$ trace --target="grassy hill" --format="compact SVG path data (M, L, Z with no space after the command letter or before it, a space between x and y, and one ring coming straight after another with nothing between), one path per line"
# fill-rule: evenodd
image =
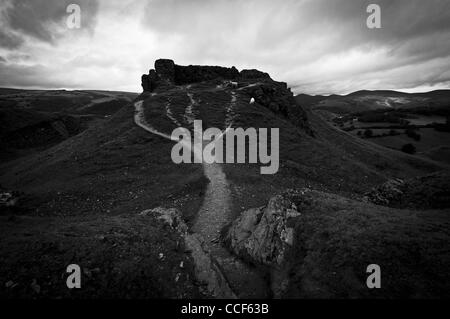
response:
M130 103L137 95L132 93L96 91L67 91L63 90L53 91L8 89L0 88L0 143L1 153L0 157L2 161L11 160L53 146L70 137L78 134L87 129L91 124L93 125L111 116L125 105Z
M383 90L375 91L363 90L344 95L316 96L310 96L303 93L295 97L300 104L309 106L316 110L323 110L342 115L350 113L384 109L412 109L420 107L426 107L430 108L441 107L448 107L450 102L450 90L439 90L423 93L406 93L394 91Z
M193 223L203 201L208 183L201 164L174 164L170 157L173 142L148 132L134 124L133 94L92 91L23 93L2 89L0 105L9 126L4 134L18 131L46 121L58 119L61 104L65 116L72 118L90 115L103 115L101 119L46 147L0 163L0 183L5 191L18 191L20 199L16 207L1 207L1 241L9 243L0 249L1 260L7 260L0 268L0 296L55 297L81 297L76 293L67 292L57 279L68 262L82 263L94 279L88 281L84 297L112 296L117 297L166 296L177 298L199 296L190 255L184 251L178 235L154 219L142 219L138 214L144 210L160 206L178 208L189 226ZM443 211L418 213L431 227L420 226L411 212L370 205L369 209L361 201L367 191L391 178L408 178L448 169L444 164L385 148L334 127L311 110L295 103L288 90L270 78L240 79L239 88L231 87L219 79L197 83L159 87L155 92L142 94L138 99L143 101L145 120L161 133L170 134L177 122L190 128L189 115L203 120L204 126L225 129L228 117L232 117L234 127L280 128L280 169L277 175L260 175L258 164L222 164L231 191L232 217L238 217L243 210L265 205L270 198L286 189L307 187L328 195L320 195L308 209L309 219L301 236L311 235L311 241L317 242L326 230L328 238L319 247L311 246L308 259L298 256L293 257L292 264L302 264L300 272L294 272L289 297L324 297L367 296L358 293L353 286L344 287L324 286L323 293L298 288L294 283L320 264L321 272L331 276L324 268L334 246L347 251L338 258L345 264L362 264L360 252L366 248L368 256L383 254L386 259L392 258L393 267L401 268L415 260L412 242L403 247L397 243L414 237L434 241L440 235L446 243L450 234L437 228L446 216ZM415 288L420 296L435 296L436 290L424 295L420 287L409 287L408 291L400 289L384 296L413 297ZM431 276L433 259L423 259L430 272L416 274L421 284ZM376 220L376 225L365 235L361 222ZM35 278L42 288L39 293L29 285ZM436 250L437 258L449 258L446 252ZM3 281L17 283L19 288L5 287ZM142 287L137 283L149 279L151 287ZM395 232L395 237L385 237L386 232ZM256 98L256 103L249 104L251 97ZM178 266L183 259L185 268ZM449 292L442 287L437 291ZM334 222L340 225L337 232Z
M297 96L297 101L304 102L313 113L319 116L331 125L360 138L370 139L370 142L380 145L386 148L401 151L405 145L412 145L412 150L418 157L431 159L449 165L446 148L450 140L448 124L448 120L450 113L450 95L448 90L431 91L433 92L410 94L392 91L358 91L345 96L316 96L312 97L304 95Z

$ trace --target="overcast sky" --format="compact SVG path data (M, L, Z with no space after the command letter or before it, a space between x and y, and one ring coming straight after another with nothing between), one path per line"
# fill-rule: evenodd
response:
M122 90L140 92L140 76L148 71L156 58L170 58L180 65L197 64L235 66L239 69L254 68L270 73L273 79L287 82L296 93L325 94L336 93L341 94L363 89L391 89L411 92L450 88L450 0L361 0L175 0L0 0L0 87L90 89ZM66 23L67 19L66 6L71 3L80 4L82 22L81 29L68 29ZM381 29L367 29L367 7L371 2L381 6Z

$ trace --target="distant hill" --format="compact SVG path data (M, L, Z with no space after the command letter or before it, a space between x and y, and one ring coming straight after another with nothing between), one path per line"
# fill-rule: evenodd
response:
M345 95L317 96L312 96L304 94L300 94L295 97L300 104L304 104L315 110L322 110L331 112L337 114L342 115L355 112L359 112L382 109L406 109L422 107L432 108L439 107L450 107L450 90L439 90L423 93L407 93L385 90L374 91L362 90Z
M0 159L4 160L11 159L27 154L37 149L41 150L54 145L85 130L92 121L98 121L111 116L125 105L131 103L138 94L122 92L94 91L38 90L27 90L0 88L0 144L1 152Z

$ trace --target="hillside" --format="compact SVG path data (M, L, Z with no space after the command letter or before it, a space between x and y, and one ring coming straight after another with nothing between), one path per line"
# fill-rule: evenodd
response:
M63 90L55 91L10 89L0 88L0 146L1 152L0 159L4 161L10 160L33 153L33 152L46 149L86 130L91 124L95 124L108 118L135 98L137 94L121 92L89 91L69 91Z
M431 91L433 92L410 94L393 91L358 91L345 96L318 96L298 95L295 100L306 106L315 114L330 124L356 137L361 138L386 148L409 153L421 158L427 158L448 165L450 164L448 147L450 139L450 128L449 124L450 112L450 91L446 90Z
M323 110L342 115L349 113L360 112L384 109L412 109L420 107L429 108L444 107L448 107L450 102L450 90L439 90L422 93L406 93L394 91L382 90L376 91L362 90L345 95L315 96L311 96L304 94L299 94L296 98L299 103L305 105L309 106L316 110Z
M443 163L391 150L356 137L332 125L308 107L298 104L286 83L274 81L268 74L255 70L200 66L179 66L170 60L157 60L154 69L142 77L143 93L133 101L131 96L121 92L118 99L128 96L123 106L105 105L108 92L82 92L83 99L85 94L101 95L96 100L72 100L67 105L57 97L59 93L47 93L56 101L42 106L40 97L27 97L32 109L41 112L53 111L56 104L64 104L65 116L73 117L92 113L111 115L48 146L0 164L0 182L4 193L13 192L18 199L15 205L1 208L1 241L9 243L0 249L1 260L8 260L0 268L1 281L17 283L19 288L0 287L0 296L55 297L81 297L66 290L57 282L68 263L81 263L90 275L84 297L216 297L371 297L369 292L360 293L361 283L335 290L337 284L351 272L363 272L351 277L353 282L365 276L365 270L357 267L379 260L383 263L391 257L392 267L413 272L421 269L411 264L414 243L403 247L399 243L414 237L423 239L423 266L432 270L416 275L420 278L414 286L415 277L406 278L408 291L400 289L387 293L385 297L430 296L449 295L448 289L440 286L434 290L420 285L434 275L431 266L438 257L448 261L448 253L440 249L426 251L427 239L434 246L444 247L449 241L448 227L444 227L449 206L435 211L382 207L364 201L365 193L392 178L407 179L449 169ZM295 249L287 263L292 274L287 289L273 289L278 280L273 273L274 265L242 257L225 244L230 225L245 211L266 205L270 199L290 189L313 189L314 199L296 207L308 219L306 224L298 223L296 239L314 251L303 254L303 248ZM192 132L193 120L203 120L203 129L215 127L223 131L228 127L280 128L280 169L276 175L260 175L260 164L174 164L171 158L172 141L168 137L176 127L186 127ZM311 274L314 278L331 270L324 266L335 246L343 250L338 262L346 265L330 285L321 282L305 288L305 274L320 265L320 273ZM42 122L37 113L28 116L11 114L6 122L21 122L7 130L13 131ZM27 107L4 98L2 108ZM377 223L366 236L360 225L372 221ZM41 285L40 293L29 287L33 279ZM26 271L19 266L24 263L40 265ZM427 221L427 228L414 218L415 214ZM448 278L448 271L444 271L434 282ZM138 289L143 281L152 283L147 288ZM396 236L385 237L385 233L396 230ZM363 248L367 250L368 259L359 254Z

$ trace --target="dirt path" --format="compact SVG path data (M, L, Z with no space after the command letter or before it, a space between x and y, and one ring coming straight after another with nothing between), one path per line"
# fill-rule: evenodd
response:
M190 101L189 105L186 107L184 116L185 120L189 125L193 124L195 117L193 111L194 106L197 105L192 93L187 93L188 97L189 97Z
M172 140L171 136L168 135L160 132L155 129L147 122L145 118L143 105L143 101L139 101L134 104L135 110L134 119L136 124L145 130L151 133L162 137L167 139Z
M166 103L165 110L166 108L166 113L167 117L171 120L174 125L175 123L175 126L180 127L182 126L180 122L175 118L171 110L171 100L169 97Z
M233 91L231 93L231 100L229 105L226 110L226 116L225 123L225 127L232 127L234 121L235 115L236 117L235 110L237 99L236 93L237 92Z
M207 187L203 203L198 213L191 231L200 236L207 254L212 258L213 262L216 266L212 271L221 273L208 277L212 282L208 282L208 286L214 286L217 278L225 278L232 291L240 298L267 298L269 289L262 275L234 256L230 254L220 241L220 232L225 225L232 221L231 211L232 211L230 187L221 165L217 163L209 164L202 162L205 175L210 181ZM135 123L142 128L149 132L170 140L174 140L169 135L160 132L153 128L145 119L143 105L143 101L135 102ZM191 100L187 114L192 115L192 108L196 103L190 94ZM194 156L201 157L201 150L194 149ZM204 268L203 265L198 264L197 268ZM198 263L204 263L199 258ZM191 145L186 145L191 149Z
M203 203L198 213L197 218L191 231L193 231L202 235L207 242L211 242L218 238L220 231L226 223L230 221L231 201L231 197L230 188L228 182L220 164L215 163L211 164L204 163L203 167L205 175L209 180Z

